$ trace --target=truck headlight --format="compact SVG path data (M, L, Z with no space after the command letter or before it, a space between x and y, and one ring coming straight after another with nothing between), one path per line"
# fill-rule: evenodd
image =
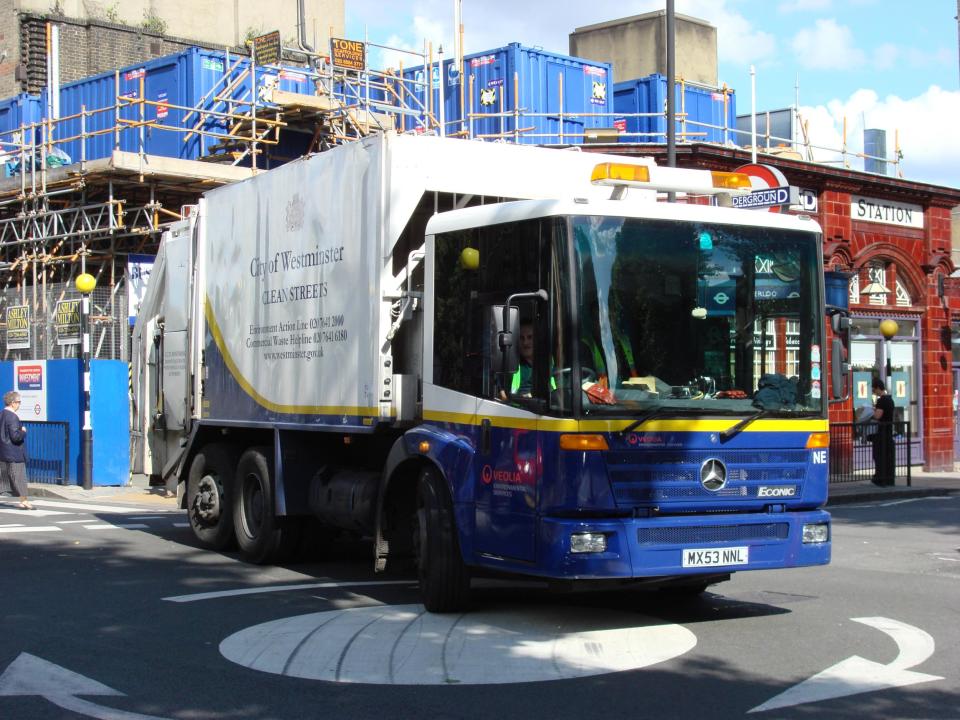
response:
M606 551L606 536L601 533L576 533L571 535L571 553L601 553Z
M804 524L802 530L802 541L804 544L815 543L823 543L829 540L829 524Z

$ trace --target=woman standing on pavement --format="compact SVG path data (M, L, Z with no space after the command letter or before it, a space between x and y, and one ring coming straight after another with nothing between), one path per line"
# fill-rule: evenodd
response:
M20 405L20 394L14 390L3 394L4 407L0 415L0 470L6 478L14 493L20 497L19 508L33 511L34 507L27 499L27 482L25 466L27 457L24 443L27 431L16 412Z

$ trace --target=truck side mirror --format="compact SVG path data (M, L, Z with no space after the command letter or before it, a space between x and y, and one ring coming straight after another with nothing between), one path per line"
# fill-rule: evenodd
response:
M519 332L519 307L515 306L495 305L489 308L489 323L491 330L490 336L491 340L490 354L491 368L495 375L509 375L515 372L519 366L519 359L516 342Z
M837 312L832 314L831 315L831 326L834 333L838 335L845 335L849 333L851 325L851 321L849 316L842 312Z
M831 345L830 365L831 369L831 385L830 396L831 402L841 402L848 400L850 390L849 386L851 366L847 358L847 351L849 347L851 323L851 319L845 310L838 308L828 308L830 322L834 335Z
M843 341L836 337L832 340L831 353L831 401L838 402L847 400L849 397L849 380L851 368L850 364L845 357Z

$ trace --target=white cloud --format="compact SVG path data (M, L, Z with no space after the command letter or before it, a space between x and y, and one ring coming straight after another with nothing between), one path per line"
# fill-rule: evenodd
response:
M763 64L773 59L777 52L777 43L773 35L754 28L751 22L741 15L723 10L715 15L712 20L717 26L718 55L721 60L737 65Z
M801 66L812 69L831 70L853 70L863 65L865 60L864 53L855 46L853 35L848 27L840 25L833 19L818 19L813 28L804 28L795 35L791 44Z
M863 169L863 161L853 154L863 152L863 129L868 128L885 129L887 136L887 157L893 158L898 143L904 157L900 168L905 179L955 187L960 187L960 134L954 131L951 119L960 116L960 91L946 91L936 86L932 86L915 98L903 99L892 95L882 99L873 90L859 90L844 101L835 99L825 106L801 107L801 116L807 123L811 143L817 147L813 149L815 160L822 162L836 161L857 170ZM847 154L845 158L836 150L842 146L844 119L846 119Z

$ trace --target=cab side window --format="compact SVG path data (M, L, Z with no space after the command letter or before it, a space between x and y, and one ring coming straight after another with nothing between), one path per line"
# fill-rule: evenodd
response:
M491 398L499 394L490 364L491 331L489 323L491 308L503 304L511 293L535 291L543 286L541 253L546 252L547 239L541 237L541 220L515 222L437 236L435 248L435 303L433 349L434 383L467 394ZM522 306L521 313L529 309Z

